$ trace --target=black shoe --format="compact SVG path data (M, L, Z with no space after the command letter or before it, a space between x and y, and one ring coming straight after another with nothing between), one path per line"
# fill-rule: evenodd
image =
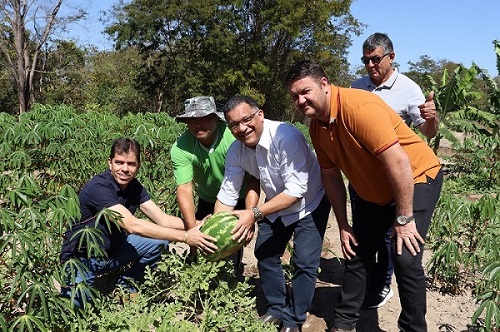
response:
M372 309L381 307L386 304L388 300L392 298L394 294L392 289L391 289L390 285L385 285L383 289L377 294L369 296L367 298L364 305L367 308Z
M265 314L259 317L259 318L262 322L267 323L273 324L279 326L282 322L282 320L273 316L268 314Z

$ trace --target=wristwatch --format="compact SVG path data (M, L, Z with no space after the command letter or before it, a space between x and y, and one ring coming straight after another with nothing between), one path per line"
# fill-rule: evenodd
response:
M409 216L399 215L398 217L397 215L396 221L398 224L399 225L405 225L415 220L414 216Z
M262 213L259 209L259 208L255 206L251 208L254 215L254 220L257 222L262 221L260 220L264 219L264 215Z

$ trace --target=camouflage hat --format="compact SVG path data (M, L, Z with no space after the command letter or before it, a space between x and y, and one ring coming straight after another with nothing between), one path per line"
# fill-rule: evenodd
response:
M214 98L210 96L198 96L191 98L187 99L184 103L185 111L181 114L176 117L176 120L184 122L188 118L196 118L203 117L207 116L211 114L216 114L221 120L225 120L222 112L218 111L216 105Z

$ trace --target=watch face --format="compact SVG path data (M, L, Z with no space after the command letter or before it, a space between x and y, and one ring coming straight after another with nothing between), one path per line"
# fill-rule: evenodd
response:
M412 221L414 221L414 217L412 216L409 217L402 215L399 216L398 215L396 220L399 225L405 225L411 222Z
M407 217L402 215L401 215L397 217L397 223L401 225L406 225L408 222Z

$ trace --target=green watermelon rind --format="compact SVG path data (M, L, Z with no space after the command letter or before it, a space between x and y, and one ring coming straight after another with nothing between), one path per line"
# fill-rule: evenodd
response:
M200 231L217 239L216 244L218 248L214 253L205 254L205 258L209 261L216 261L224 259L230 256L242 248L245 242L243 241L239 243L235 240L232 239L232 234L230 233L238 221L238 218L234 215L227 211L223 211L213 215L206 220L200 229Z

